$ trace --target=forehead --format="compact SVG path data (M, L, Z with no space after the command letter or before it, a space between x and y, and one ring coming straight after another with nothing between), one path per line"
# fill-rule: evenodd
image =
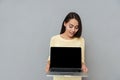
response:
M71 19L67 22L74 25L78 25L78 21L75 19Z

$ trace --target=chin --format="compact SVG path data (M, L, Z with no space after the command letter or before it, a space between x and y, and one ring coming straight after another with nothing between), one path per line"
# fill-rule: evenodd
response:
M73 38L75 36L73 35L69 35L70 38Z

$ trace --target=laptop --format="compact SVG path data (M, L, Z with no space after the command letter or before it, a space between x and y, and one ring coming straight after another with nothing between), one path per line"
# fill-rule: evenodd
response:
M81 55L82 57L81 52L81 48L79 47L50 47L50 68L48 73L47 74L48 76L53 75L63 75L61 76L66 75L81 76L85 76L83 77L87 76L87 74L82 72L81 67L82 67L81 60Z

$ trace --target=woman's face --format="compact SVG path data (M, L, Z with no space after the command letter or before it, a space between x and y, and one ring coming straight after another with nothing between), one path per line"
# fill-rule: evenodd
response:
M78 21L76 19L73 19L69 20L66 24L64 21L65 31L64 33L67 34L65 35L71 38L74 36L79 29L78 26Z

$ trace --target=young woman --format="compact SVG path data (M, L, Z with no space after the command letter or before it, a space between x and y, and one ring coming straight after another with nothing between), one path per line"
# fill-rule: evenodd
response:
M60 34L53 36L50 41L50 46L61 47L81 47L82 49L82 68L83 72L87 72L88 70L88 69L85 64L85 51L84 53L85 49L85 41L83 37L81 36L82 32L82 25L80 17L76 12L72 12L68 13L64 20L62 24L62 26ZM73 76L69 77L56 76L52 78L55 80L81 80L81 77L77 77ZM50 56L48 59L48 62L46 66L46 72L50 71L49 70L50 62Z

